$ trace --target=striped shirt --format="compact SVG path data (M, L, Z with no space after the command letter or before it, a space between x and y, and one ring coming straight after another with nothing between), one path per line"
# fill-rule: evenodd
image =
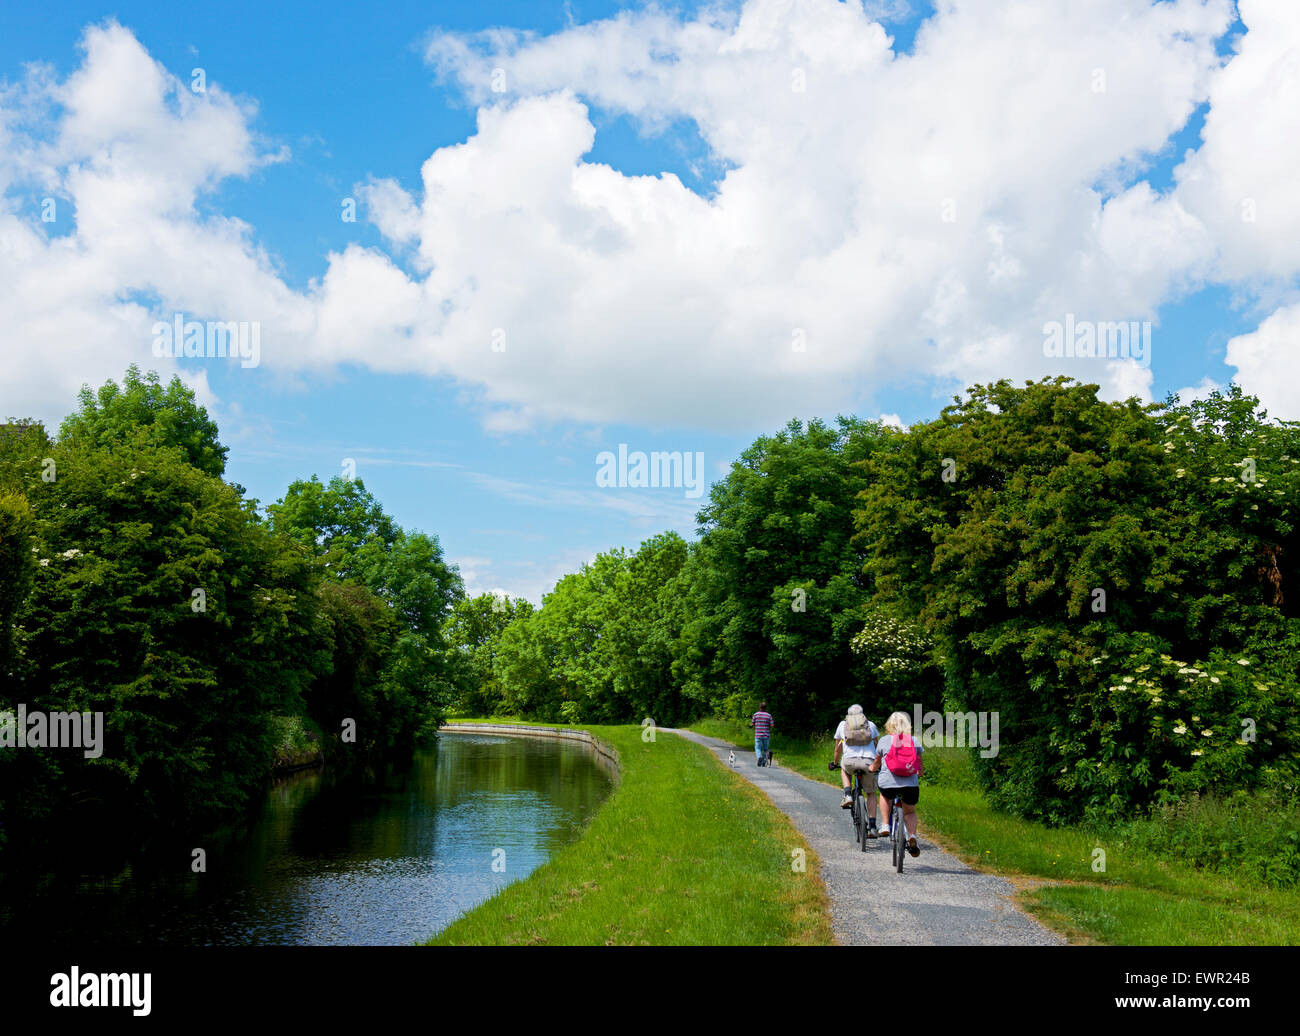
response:
M772 724L772 716L765 711L760 711L753 714L752 721L756 738L764 738L769 737Z

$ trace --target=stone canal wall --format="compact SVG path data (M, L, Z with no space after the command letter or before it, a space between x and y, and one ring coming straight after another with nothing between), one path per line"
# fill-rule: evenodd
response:
M452 722L441 725L438 732L491 734L511 736L527 736L575 741L587 745L599 763L617 780L621 774L617 749L586 731L569 728L497 723Z

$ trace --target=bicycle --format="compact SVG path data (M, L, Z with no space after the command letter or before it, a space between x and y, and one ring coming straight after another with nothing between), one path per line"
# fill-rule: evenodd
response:
M870 838L870 822L867 811L867 802L862 780L864 770L855 768L852 772L850 788L850 809L855 835L855 842L860 845L861 851L865 852ZM828 767L836 770L840 767L832 761Z
M901 789L895 788L893 792L890 815L892 864L900 875L903 871L904 859L906 853L906 826Z
M904 855L910 855L908 847L908 839L901 788L895 788L892 795L890 816L891 828L890 838L891 842L892 864L900 875L903 871Z

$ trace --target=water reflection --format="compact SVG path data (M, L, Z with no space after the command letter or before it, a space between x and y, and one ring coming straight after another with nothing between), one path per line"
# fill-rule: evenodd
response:
M448 733L431 749L418 754L409 769L364 782L341 782L319 774L300 774L269 789L264 808L242 839L208 849L207 874L192 874L189 855L141 861L112 877L46 875L0 907L5 940L78 945L393 945L424 940L508 883L526 876L561 846L575 839L611 788L610 779L584 746L573 742ZM493 871L493 850L504 850L504 872Z

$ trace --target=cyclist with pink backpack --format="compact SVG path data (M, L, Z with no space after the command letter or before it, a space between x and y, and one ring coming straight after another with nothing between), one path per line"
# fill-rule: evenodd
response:
M920 856L916 836L917 825L916 806L919 800L919 776L923 769L921 754L924 748L913 738L910 719L905 712L894 712L885 723L886 734L879 739L873 769L879 770L878 785L881 803L885 810L885 823L880 837L889 837L893 822L904 823L907 835L906 846L911 857ZM901 794L904 817L900 818L892 817L892 799Z

